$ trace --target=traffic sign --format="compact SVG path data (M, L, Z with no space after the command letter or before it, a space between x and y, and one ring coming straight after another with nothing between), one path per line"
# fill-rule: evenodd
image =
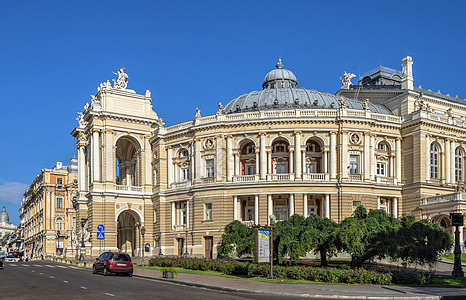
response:
M30 245L27 249L29 252L31 249Z
M101 231L98 231L97 234L97 240L105 240L105 233Z
M101 232L105 231L105 228L103 224L99 224L97 227L97 229L100 233Z

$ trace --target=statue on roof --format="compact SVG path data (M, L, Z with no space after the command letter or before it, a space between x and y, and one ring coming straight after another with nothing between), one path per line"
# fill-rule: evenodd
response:
M365 99L363 103L363 107L365 110L369 110L370 108L369 109L369 104L370 100L369 99Z
M342 108L346 108L347 106L347 101L346 99L342 97L339 101L340 107Z
M224 114L224 108L222 104L220 103L222 102L219 102L218 107L219 108L217 112L217 116L218 115Z
M84 116L83 113L79 112L78 113L78 117L75 119L77 120L79 124L79 128L85 128L87 125L87 121L84 120Z
M128 81L128 75L124 72L125 68L121 68L117 73L113 72L112 73L118 76L118 78L117 80L113 79L114 83L114 89L126 89Z
M352 84L351 79L355 77L356 77L356 75L351 73L347 73L345 71L343 77L340 77L342 84L341 90L342 89L349 89Z
M201 117L200 110L201 109L196 108L196 111L195 118L197 118Z

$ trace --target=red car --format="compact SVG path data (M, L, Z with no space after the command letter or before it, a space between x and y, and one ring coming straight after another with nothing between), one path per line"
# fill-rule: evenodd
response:
M128 254L115 252L104 252L97 258L93 265L93 273L96 274L100 272L105 276L115 273L124 273L128 275L128 276L132 276L133 272L133 266L131 258Z

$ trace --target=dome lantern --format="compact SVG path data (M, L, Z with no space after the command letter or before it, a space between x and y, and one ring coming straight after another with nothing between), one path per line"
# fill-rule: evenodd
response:
M262 85L263 89L284 88L297 88L298 84L296 77L292 72L284 68L281 57L276 65L276 69L269 72L266 76Z
M0 223L4 223L9 224L9 216L5 209L5 206L3 206L3 208L1 212L0 213Z

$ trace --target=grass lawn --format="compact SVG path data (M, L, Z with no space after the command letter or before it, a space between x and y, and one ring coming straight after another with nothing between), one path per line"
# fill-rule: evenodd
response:
M228 275L220 272L212 271L191 270L187 269L179 268L173 268L179 273L194 274L207 276L211 276L240 279L260 282L280 284L299 284L322 285L333 285L331 284L345 285L342 283L337 283L317 282L301 280L285 279L278 278L274 279L270 279L262 277L256 277L244 275ZM449 276L439 275L435 275L434 280L432 287L466 288L466 278L460 278ZM151 269L161 271L162 267L152 266L145 266L144 269ZM143 268L140 266L135 266L135 268Z
M452 253L449 254L441 256L446 259L454 261L454 254ZM461 261L464 263L466 263L466 253L462 253L461 256Z

